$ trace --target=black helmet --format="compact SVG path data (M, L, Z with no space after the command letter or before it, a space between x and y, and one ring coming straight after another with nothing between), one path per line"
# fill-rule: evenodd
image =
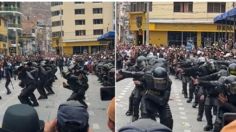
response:
M236 63L233 63L229 65L228 70L229 74L232 75L236 75Z
M153 72L153 77L154 77L153 79L154 83L154 87L152 87L156 90L166 90L167 86L167 79L168 75L166 69L162 67L158 67L154 69Z
M168 74L167 76L167 72L165 68L161 67L158 67L154 69L153 72L153 76L156 78L167 78Z
M138 67L139 66L144 66L145 64L146 57L142 56L139 56L136 61Z

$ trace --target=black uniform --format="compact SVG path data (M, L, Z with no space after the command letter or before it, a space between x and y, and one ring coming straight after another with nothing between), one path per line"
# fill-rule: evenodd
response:
M171 85L172 83L167 74L167 70L161 67L157 67L156 69L151 72L153 73L147 72L145 74L142 78L141 82L142 87L145 89L145 93L142 98L141 105L141 117L144 118L150 118L154 120L156 120L155 117L156 113L159 112L160 122L161 123L165 125L171 129L173 128L173 121L171 111L168 103L171 91Z
M143 91L143 87L141 86L139 86L135 85L135 87L132 92L129 98L129 108L126 114L128 115L132 115L133 116L132 121L134 121L138 119L139 117L139 107L142 96ZM128 71L131 72L140 72L140 71L144 72L146 71L145 67L136 65L134 66L129 68ZM133 76L133 81L141 81L141 76L135 76L134 78ZM126 72L124 71L123 71L124 73ZM125 73L124 75L126 76Z
M222 127L222 121L224 113L229 112L236 112L236 90L235 86L236 82L236 76L230 75L232 76L218 78L220 79L216 81L205 81L199 82L203 85L209 86L207 87L210 88L214 88L213 91L218 93L222 93L227 97L228 101L222 105L218 105L218 110L215 123L214 122L214 127L213 131L216 132L220 132L220 131Z
M85 93L89 86L87 82L88 82L88 77L87 79L86 73L82 72L84 71L78 71L80 72L72 73L73 72L65 73L63 71L63 77L68 80L67 81L68 85L64 84L63 84L65 88L72 90L72 94L71 95L67 100L67 101L72 100L76 100L83 104L86 107L88 107L85 101L84 102L85 98Z
M214 89L215 86L211 86L205 85L200 83L201 87L202 86L204 87L202 88L204 92L205 98L204 104L205 114L207 122L207 124L204 128L205 131L208 131L213 128L212 118L212 114L211 109L212 111L212 108L216 115L217 100L217 97L218 93ZM219 70L221 71L205 76L199 78L200 82L203 81L210 81L217 80L222 76L227 76L227 71L225 70ZM203 111L204 111L202 107L200 107L199 110L198 116L201 117L202 117Z
M28 68L24 68L26 67L22 68L18 76L19 80L21 80L20 85L23 88L19 96L18 97L18 98L22 104L28 104L32 106L37 106L39 105L35 96L34 93L33 93L37 86L38 70L37 68L27 67Z

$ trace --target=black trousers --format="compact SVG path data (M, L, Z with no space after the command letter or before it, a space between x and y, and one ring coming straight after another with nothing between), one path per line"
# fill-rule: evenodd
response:
M46 92L44 88L44 86L45 82L42 81L38 83L37 90L39 92L40 96L47 96Z
M18 97L18 98L22 104L27 104L31 105L33 104L31 103L36 104L38 103L36 98L33 92L34 92L34 91L36 87L36 85L34 84L29 84L24 88L23 88L19 96Z
M8 87L11 81L10 76L8 77L6 77L6 80L5 87L8 91L10 89Z
M68 97L67 101L74 100L78 101L82 104L87 108L88 106L84 100L85 100L85 95L82 95L81 93L73 92L69 98ZM85 94L85 92L83 93Z
M154 102L156 101L154 100L149 95L145 95L142 97L141 104L141 118L149 118L155 120L156 120L156 113L159 113L160 121L160 123L166 126L171 129L173 128L173 120L171 111L168 103L162 106L161 106Z
M132 113L133 116L138 117L139 117L139 108L142 96L141 94L141 90L139 88L135 87L132 92L129 98L129 109Z

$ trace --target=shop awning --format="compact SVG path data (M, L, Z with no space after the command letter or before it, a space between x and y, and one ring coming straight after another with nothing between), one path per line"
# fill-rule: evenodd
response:
M110 31L98 37L97 40L100 41L113 40L115 39L115 32L114 31Z
M224 13L219 15L214 18L214 23L218 24L222 24L233 25L235 20L236 20L236 8L234 8Z

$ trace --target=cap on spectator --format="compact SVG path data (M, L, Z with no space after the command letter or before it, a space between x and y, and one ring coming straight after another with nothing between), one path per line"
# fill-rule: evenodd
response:
M110 101L107 112L108 113L108 117L111 121L115 122L115 98L114 98Z
M131 123L126 126L125 126L120 129L119 128L119 132L172 132L172 130L171 130L165 126L157 122L150 119L140 119L136 121Z
M17 132L43 132L44 126L44 122L40 120L39 121L38 115L35 109L32 107L28 105L24 104L17 104L9 107L7 109L4 115L2 126L2 128L10 131Z
M220 131L222 132L235 132L236 130L236 120L233 121L227 125L223 127L224 128Z
M60 127L65 127L66 129L67 124L73 123L77 124L78 127L76 128L81 129L88 127L89 117L89 115L85 106L80 103L78 102L80 101L72 101L72 100L60 105L58 110L57 117L57 122Z

